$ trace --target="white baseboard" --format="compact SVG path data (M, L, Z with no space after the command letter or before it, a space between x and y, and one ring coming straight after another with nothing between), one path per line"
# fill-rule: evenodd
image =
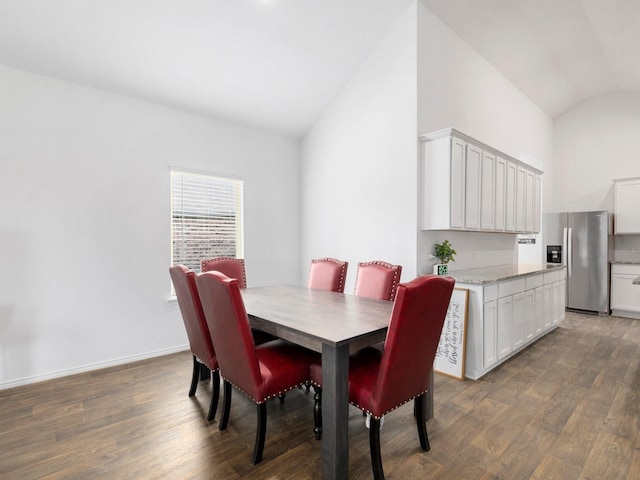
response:
M622 310L613 309L611 313L612 316L626 317L627 318L640 319L640 313Z
M189 345L185 344L167 349L159 350L101 362L94 363L72 368L12 380L3 382L0 382L0 390L2 390L47 380L86 372L137 361L184 351L189 349Z

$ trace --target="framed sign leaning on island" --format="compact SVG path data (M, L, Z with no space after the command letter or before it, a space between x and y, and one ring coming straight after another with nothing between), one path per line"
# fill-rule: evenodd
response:
M465 356L466 334L469 289L455 288L450 301L438 346L434 362L434 371L457 379L464 380L465 376Z

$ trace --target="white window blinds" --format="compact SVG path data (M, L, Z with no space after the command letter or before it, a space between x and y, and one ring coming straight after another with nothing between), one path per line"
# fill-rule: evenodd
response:
M171 217L172 265L181 264L199 273L201 259L219 256L243 257L243 182L238 180L171 170Z

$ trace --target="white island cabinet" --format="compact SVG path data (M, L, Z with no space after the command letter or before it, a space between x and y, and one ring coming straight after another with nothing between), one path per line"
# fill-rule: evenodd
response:
M448 129L419 137L422 143L421 182L421 230L454 230L521 233L538 233L540 229L542 172L454 129Z
M456 288L469 289L469 298L466 337L465 377L473 379L479 378L541 337L556 328L565 316L565 285L566 271L564 267L547 267L543 265L524 265L520 264L481 268L449 272L456 280Z

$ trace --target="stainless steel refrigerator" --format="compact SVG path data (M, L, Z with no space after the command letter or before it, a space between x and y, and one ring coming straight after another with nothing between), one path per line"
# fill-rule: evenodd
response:
M608 211L596 211L594 212L567 212L547 214L543 215L542 232L542 244L546 251L547 265L562 265L567 267L566 292L567 309L595 312L605 315L609 313L609 263L612 252L612 233L610 217Z

